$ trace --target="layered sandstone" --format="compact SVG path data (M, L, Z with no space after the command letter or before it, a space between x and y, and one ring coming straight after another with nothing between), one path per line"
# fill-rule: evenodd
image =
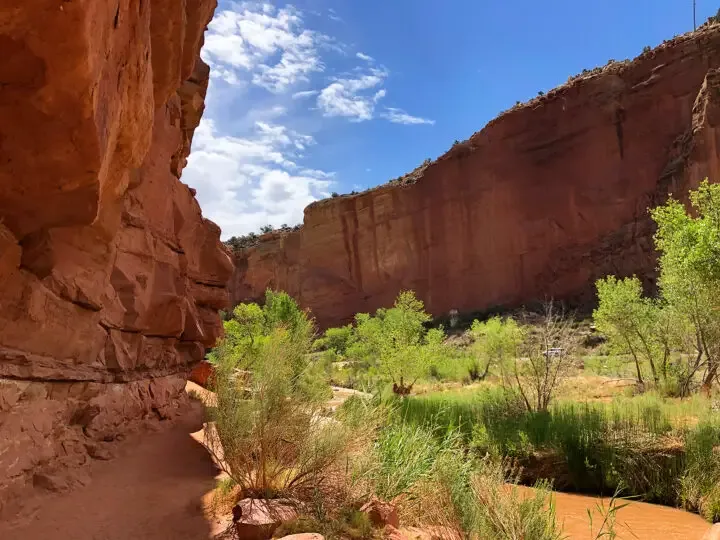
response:
M302 230L266 235L258 245L237 252L231 290L233 302L259 299L266 287L285 289L313 312L322 327L346 322L357 312L366 312L391 304L399 289L413 288L433 314L442 315L453 309L469 312L526 304L551 298L591 302L594 279L607 274L639 274L651 285L655 266L649 208L665 199L669 191L680 195L705 177L718 178L718 134L720 89L716 67L720 66L720 26L714 25L668 42L630 62L615 63L574 78L546 95L502 114L480 131L413 176L420 176L412 183L383 186L364 193L321 201L306 208Z
M185 376L222 332L217 312L227 304L226 284L233 266L219 239L219 227L203 218L193 190L178 180L189 152L192 135L202 113L209 71L198 57L204 30L212 15L216 0L11 0L0 9L0 219L0 509L13 490L32 483L54 488L68 487L68 477L58 476L62 470L82 465L98 454L97 441L110 441L137 419L170 417L184 399Z

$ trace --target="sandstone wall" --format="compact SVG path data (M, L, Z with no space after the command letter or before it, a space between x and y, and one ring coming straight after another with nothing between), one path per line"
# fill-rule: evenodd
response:
M225 307L232 263L219 241L219 227L203 218L192 189L178 181L190 148L191 136L201 117L209 72L198 56L205 28L215 8L215 0L8 0L0 10L0 284L0 510L13 491L31 483L60 490L79 478L60 473L104 454L97 449L142 417L169 417L183 401L185 375L222 332L216 310Z
M302 230L266 236L261 244L237 253L231 291L233 302L259 298L268 286L287 290L313 311L322 327L347 321L355 313L389 305L401 288L414 288L433 314L442 315L454 308L465 312L545 300L550 297L590 302L595 278L611 273L642 275L650 283L655 275L651 224L646 209L664 199L669 191L683 193L705 176L718 177L718 75L712 69L720 66L720 26L711 26L669 42L629 63L617 63L577 78L543 96L507 112L430 164L416 183L406 186L385 186L360 194L321 201L306 208Z

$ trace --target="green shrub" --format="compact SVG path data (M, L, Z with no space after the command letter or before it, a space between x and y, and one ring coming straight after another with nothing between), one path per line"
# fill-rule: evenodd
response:
M292 496L301 499L312 489L322 489L331 485L330 478L344 453L349 439L347 430L341 424L322 417L329 388L318 368L322 366L312 361L309 353L313 335L313 323L287 294L268 291L264 308L242 304L234 310L234 318L226 323L227 335L216 349L214 356L216 368L215 385L217 404L209 413L216 429L207 432L206 442L232 480L239 485L246 496L261 498Z

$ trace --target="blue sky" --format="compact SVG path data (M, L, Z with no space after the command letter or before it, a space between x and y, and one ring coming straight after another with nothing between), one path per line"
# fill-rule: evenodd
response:
M305 205L334 191L341 193L366 189L408 172L424 160L442 155L456 140L464 140L517 101L525 101L566 81L569 76L615 59L632 58L650 46L692 29L692 0L606 0L533 2L524 0L298 0L294 2L234 2L221 0L208 30L202 55L212 68L204 118L196 132L184 181L196 189L204 214L223 228L223 238L258 230L261 225L299 224ZM706 0L697 0L698 24L716 12L720 4Z

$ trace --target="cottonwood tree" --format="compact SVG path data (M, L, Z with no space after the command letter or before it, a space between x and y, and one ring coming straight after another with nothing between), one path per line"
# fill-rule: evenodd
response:
M677 380L679 394L685 395L689 392L696 375L702 371L702 387L707 392L720 371L720 185L711 185L706 181L688 195L695 215L689 214L680 202L672 198L664 205L650 211L657 225L655 244L659 254L659 275L660 298L656 300L643 297L639 280L635 278L617 279L612 276L597 282L599 306L594 315L598 328L606 334L619 351L631 354L635 361L638 381L643 382L639 360L645 359L650 367L656 386L661 381L668 387L672 379ZM672 359L673 350L694 350L690 357Z
M655 330L660 327L660 311L655 303L649 298L643 297L641 281L636 277L619 279L609 275L606 279L599 279L596 284L599 306L593 312L593 319L599 331L607 336L613 350L620 354L629 354L633 359L636 371L636 378L639 385L644 385L641 363L644 359L649 365L655 386L659 385L658 354L668 352L658 342ZM661 363L666 365L666 357Z
M356 341L350 349L349 356L372 358L380 371L392 382L394 393L403 396L408 395L419 378L427 373L429 365L440 352L445 333L440 329L427 330L424 325L432 319L424 310L424 303L411 291L401 291L391 309L379 308L374 316L359 313L356 317Z
M513 359L517 356L519 346L522 341L522 331L514 319L510 318L502 319L499 315L482 322L474 319L469 334L475 339L471 348L474 358L474 362L471 368L471 379L476 380L483 380L493 365L498 366L502 373L507 367L508 360ZM484 363L484 367L480 368L480 363Z
M696 218L688 213L680 202L672 198L664 205L652 210L652 216L658 227L655 237L656 248L660 252L659 265L660 273L659 282L662 298L680 315L690 321L699 363L705 367L702 385L707 392L717 375L720 364L720 184L709 184L706 179L696 191L690 191L690 199Z

